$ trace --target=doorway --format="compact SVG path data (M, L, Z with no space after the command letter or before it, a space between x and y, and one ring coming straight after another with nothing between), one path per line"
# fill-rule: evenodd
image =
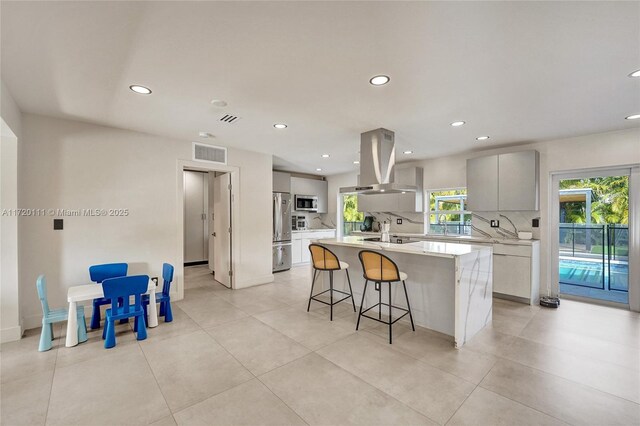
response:
M594 302L629 307L630 277L630 256L631 250L630 226L634 226L630 210L631 178L632 168L584 171L554 175L552 181L554 198L552 207L555 211L552 226L556 232L556 244L557 250L552 260L560 296L582 299Z
M209 172L190 170L184 170L184 266L207 265L209 256L209 221L207 220L209 216Z
M237 241L238 236L233 230L233 223L239 223L239 203L240 197L239 168L222 164L209 164L199 161L178 160L177 169L177 240L175 265L176 299L183 299L185 289L185 272L189 272L190 280L194 277L207 280L207 275L214 285L221 284L229 288L235 288L235 263L239 256L239 245ZM202 264L185 268L188 253L185 249L185 239L186 235L185 222L186 209L185 204L185 183L188 178L185 172L199 172L206 177L206 199L204 209L206 215L204 223L200 225L207 228L207 234L205 241L208 255Z

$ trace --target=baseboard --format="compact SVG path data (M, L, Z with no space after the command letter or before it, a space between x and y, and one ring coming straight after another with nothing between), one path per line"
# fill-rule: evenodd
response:
M236 282L235 289L245 288L257 285L270 283L274 281L274 275L272 274L262 276L249 278L250 279L238 280Z
M22 336L22 329L19 325L14 327L6 328L0 330L0 343L4 343L9 342L20 340Z

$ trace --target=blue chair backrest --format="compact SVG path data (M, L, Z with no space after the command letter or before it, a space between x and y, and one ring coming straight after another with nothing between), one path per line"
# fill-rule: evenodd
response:
M46 279L44 275L40 275L37 279L36 284L38 295L41 302L43 313L45 316L49 313L49 309L47 297Z
M167 263L163 263L163 270L162 275L164 283L163 284L163 288L162 292L164 296L169 296L170 291L170 287L173 280L174 271L174 267Z
M127 263L113 263L109 264L105 264L97 265L90 266L89 270L91 281L98 283L102 283L106 279L118 277L123 277L127 275L128 265Z
M118 302L120 299L124 314L130 313L130 296L135 296L134 309L136 311L142 310L141 297L148 290L149 279L149 275L136 275L134 276L128 276L105 279L102 283L104 297L111 300L112 312L115 318L118 311Z

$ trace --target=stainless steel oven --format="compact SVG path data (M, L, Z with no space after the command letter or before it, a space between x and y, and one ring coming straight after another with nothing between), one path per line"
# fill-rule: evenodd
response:
M318 197L313 195L300 195L296 194L294 198L294 209L297 211L302 211L317 212L318 208Z

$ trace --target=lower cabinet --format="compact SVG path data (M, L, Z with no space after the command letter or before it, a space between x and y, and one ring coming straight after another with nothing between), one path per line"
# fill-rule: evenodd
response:
M512 245L494 244L493 263L493 291L496 297L515 298L530 304L534 304L539 299L539 242L533 242L531 246L518 246Z
M335 238L336 234L336 230L328 230L324 231L317 231L295 232L292 233L292 265L310 263L311 259L309 248L309 244L314 240L326 238Z

